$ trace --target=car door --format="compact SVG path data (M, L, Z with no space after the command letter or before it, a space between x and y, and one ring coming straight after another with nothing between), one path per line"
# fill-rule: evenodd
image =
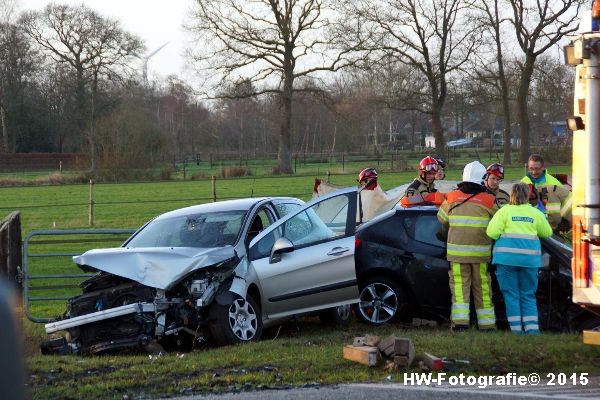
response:
M419 304L423 307L429 307L440 310L446 310L450 307L449 270L449 265L446 259L446 247L444 242L437 238L437 233L441 226L434 211L408 213L403 221L404 226L412 243L406 246L412 250L412 259L407 266L407 275Z
M355 188L348 188L314 200L298 210L291 213L272 225L253 240L250 245L249 260L257 276L261 290L261 301L264 315L268 318L275 318L327 308L358 301L358 292L354 259L354 238L357 194ZM283 243L288 243L281 253L277 253L277 249Z

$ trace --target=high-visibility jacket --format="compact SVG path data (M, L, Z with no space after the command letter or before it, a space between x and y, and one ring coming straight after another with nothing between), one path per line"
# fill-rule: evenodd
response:
M447 260L451 262L466 263L483 263L490 262L492 242L485 232L489 221L498 209L495 203L495 196L486 191L473 194L466 193L460 190L455 190L446 194L446 199L442 204L437 215L444 229L448 230L447 245Z
M528 203L520 205L507 205L503 207L494 215L487 228L486 232L489 237L496 240L493 251L493 264L500 264L525 267L541 268L541 245L538 237L547 237L552 235L552 229L543 213Z
M570 190L566 189L560 181L551 175L544 171L544 180L536 184L533 183L532 179L528 176L526 176L520 181L527 184L534 184L544 205L548 220L553 229L555 228L560 224L562 217L570 221L571 217L572 201L572 195Z
M435 183L433 182L429 184L418 176L407 188L404 196L408 197L418 195L425 197L429 193L436 192Z

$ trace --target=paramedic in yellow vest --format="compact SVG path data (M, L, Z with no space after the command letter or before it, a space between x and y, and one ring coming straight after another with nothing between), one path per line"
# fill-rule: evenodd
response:
M487 167L486 171L486 175L484 180L484 184L488 191L496 197L496 204L499 208L508 203L509 201L509 194L505 191L500 188L500 184L504 177L504 167L500 164L494 163Z
M495 196L489 193L482 183L487 170L480 162L476 161L465 166L462 179L457 189L446 194L446 199L442 204L437 215L443 229L447 229L447 259L450 264L449 279L452 298L451 318L453 331L461 331L469 328L470 302L470 296L472 291L476 310L478 326L480 330L495 330L495 314L491 296L491 283L488 267L491 257L492 240L486 235L486 229L490 220L498 209L495 203Z
M427 156L420 161L418 170L419 174L407 188L404 195L405 197L420 196L423 198L428 194L437 191L434 181L436 180L436 176L439 170L439 165L436 159L430 156Z
M565 230L569 230L570 226L572 201L571 192L563 186L561 182L553 176L548 173L545 167L543 157L537 154L534 154L529 157L527 167L528 170L525 177L522 178L521 182L534 185L544 205L548 219L548 221L553 229Z
M494 215L487 228L486 232L488 236L496 241L493 250L493 263L496 267L496 276L505 301L507 318L512 333L528 333L535 334L539 333L538 313L535 293L538 285L538 269L542 267L541 245L538 237L547 237L552 234L552 230L544 214L538 209L529 204L529 186L523 183L513 185L510 196L510 203L502 208Z

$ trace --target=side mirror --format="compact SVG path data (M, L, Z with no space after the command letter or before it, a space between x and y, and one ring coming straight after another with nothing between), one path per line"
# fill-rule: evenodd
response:
M294 246L292 242L286 238L279 238L275 242L271 251L270 260L270 264L275 263L281 261L282 253L288 253L294 251Z

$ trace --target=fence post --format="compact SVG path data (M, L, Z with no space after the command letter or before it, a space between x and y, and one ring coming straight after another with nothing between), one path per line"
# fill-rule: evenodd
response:
M213 175L211 178L212 188L212 198L213 202L216 202L216 176Z
M187 163L186 159L184 159L183 164L183 180L186 180L186 169Z
M330 171L327 171L327 180L325 181L330 182Z
M297 154L294 158L294 173L298 172L297 171L297 167L298 157Z
M345 153L342 153L342 172L345 172Z
M393 172L394 168L394 155L392 152L391 157L391 169Z
M93 188L93 179L89 179L89 207L88 224L93 227L94 213L94 209Z
M63 164L62 160L60 160L59 163L59 173L62 174Z

